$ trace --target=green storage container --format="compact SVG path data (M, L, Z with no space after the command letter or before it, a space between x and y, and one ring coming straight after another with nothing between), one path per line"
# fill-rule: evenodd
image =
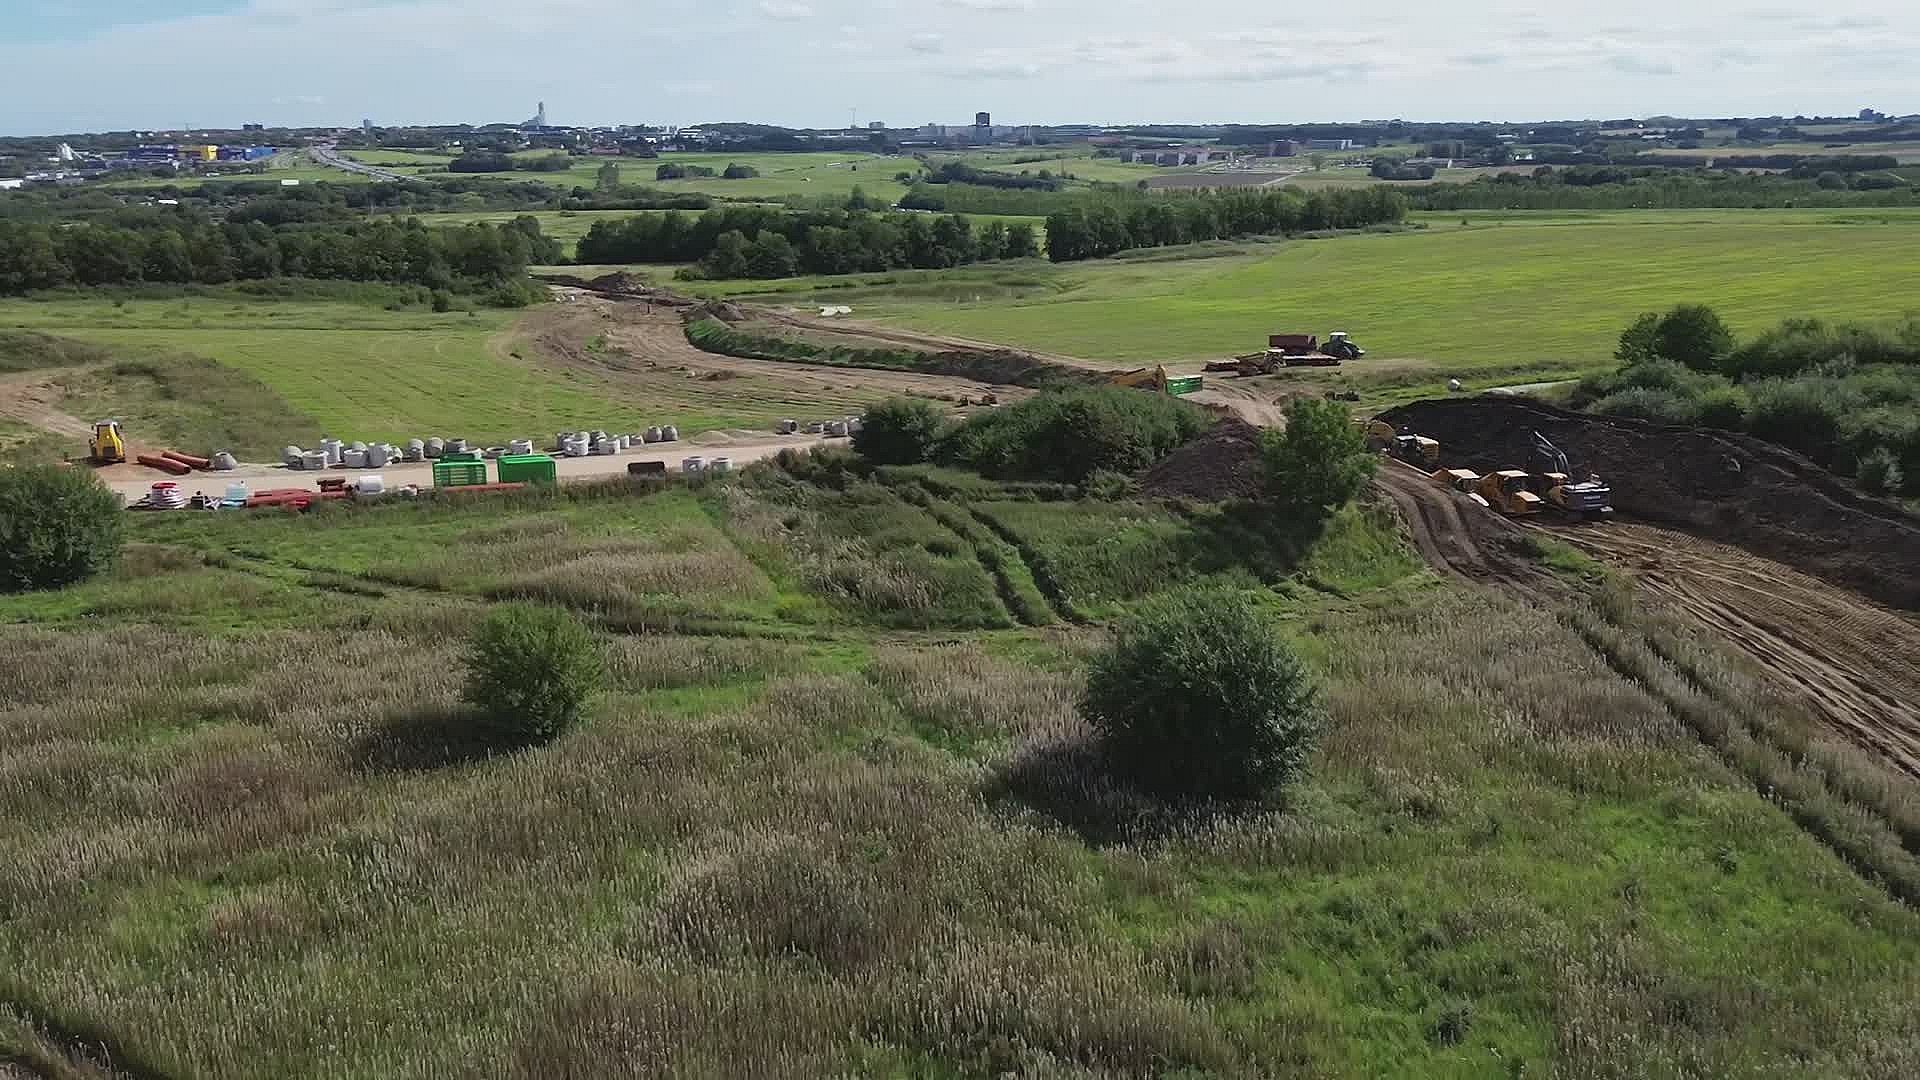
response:
M527 454L523 455L506 455L498 459L498 478L500 483L557 484L557 468L555 460L547 454Z
M1171 378L1167 380L1167 394L1177 396L1189 394L1203 390L1204 380L1202 376L1189 376L1187 377Z
M480 462L484 460L480 451L445 452L440 460L447 462L461 463Z
M434 463L433 470L434 483L436 487L447 487L483 485L488 482L486 461L443 461Z

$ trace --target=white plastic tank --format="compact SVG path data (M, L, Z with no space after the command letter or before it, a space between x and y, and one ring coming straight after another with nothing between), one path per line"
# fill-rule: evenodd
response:
M220 451L214 454L210 462L210 467L217 471L230 471L237 468L238 463L234 455L226 451Z
M810 421L805 426L805 432L809 434L822 434L825 430L825 424L820 421Z
M367 452L364 448L360 449L349 449L344 450L342 465L347 468L367 468Z
M844 437L848 434L847 429L847 424L841 420L836 420L827 423L825 426L825 434L829 437Z
M588 455L589 447L586 437L582 435L572 435L566 441L563 451L567 457L583 457Z
M353 441L346 449L364 452L369 448L367 443L359 441Z
M331 438L323 438L319 448L323 454L327 465L337 465L341 464L344 447L340 440Z
M412 462L419 462L424 460L426 456L426 445L423 440L415 438L409 440L405 452L405 460Z
M289 445L282 450L282 463L290 468L298 466L303 451L299 446Z
M509 441L508 448L510 453L517 456L531 454L533 450L533 441L526 439L518 439Z
M850 435L861 431L863 427L863 418L858 416L851 416L846 419L846 426Z
M782 419L776 426L776 433L784 435L788 435L796 433L799 427L798 422L792 419Z
M732 468L731 458L721 456L712 458L707 464L706 470L719 473L730 472Z
M307 471L319 471L328 468L330 464L326 454L320 451L309 451L302 454L300 468Z
M385 493L386 489L384 477L377 474L363 476L355 483L355 490L359 496L377 496Z
M444 444L444 451L454 453L463 453L469 451L468 441L463 438L454 438L446 440Z
M648 427L644 433L644 442L649 443L656 443L664 441L664 429L659 426Z
M249 496L248 485L243 481L235 481L227 485L224 496L223 501L233 503L244 503Z
M438 459L444 456L445 448L445 441L438 437L429 437L424 443L424 457L431 459Z
M663 427L662 431L663 435L663 441L670 442L678 441L680 437L677 427L672 425L668 425Z
M366 466L372 468L385 467L391 459L390 448L383 444L376 444L369 447L365 454Z
M703 457L696 456L684 458L681 464L682 471L690 473L702 471L705 465Z

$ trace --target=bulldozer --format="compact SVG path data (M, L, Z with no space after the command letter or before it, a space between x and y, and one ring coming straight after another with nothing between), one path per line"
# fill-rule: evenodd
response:
M1604 518L1612 514L1611 489L1596 476L1575 483L1567 456L1538 431L1532 432L1535 457L1544 468L1531 476L1530 488L1551 506L1566 513L1590 519Z
M1504 514L1517 517L1538 515L1545 506L1544 500L1532 488L1532 475L1522 470L1502 470L1480 477L1477 493L1493 508Z
M124 463L127 459L126 445L119 423L113 420L102 420L93 425L89 451L90 460L97 464L107 464Z
M1469 469L1459 468L1447 469L1443 468L1432 471L1429 476L1430 480L1440 487L1462 494L1479 506L1490 509L1489 501L1478 491L1482 478L1479 474Z

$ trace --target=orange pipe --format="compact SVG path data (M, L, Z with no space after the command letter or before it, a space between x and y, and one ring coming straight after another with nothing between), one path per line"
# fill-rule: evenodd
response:
M206 470L210 468L210 459L203 457L196 457L172 450L167 450L162 452L160 456L182 463L193 469Z
M165 456L149 454L142 454L135 457L138 463L149 467L158 469L173 475L183 475L191 472L192 468L187 464Z

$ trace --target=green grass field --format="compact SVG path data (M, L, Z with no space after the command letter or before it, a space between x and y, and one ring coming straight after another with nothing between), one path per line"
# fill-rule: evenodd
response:
M594 187L600 167L611 162L622 169L622 182L676 192L698 192L735 199L776 200L789 197L845 197L858 185L869 195L896 201L907 189L893 179L897 172L917 170L911 158L893 158L861 152L833 153L667 153L653 159L575 157L568 172L492 174L540 181L556 185ZM421 167L445 165L451 157L393 151L355 151L345 153L354 160L416 174ZM727 181L718 176L664 181L655 179L657 167L670 163L707 167L718 173L734 162L758 170L759 177ZM544 157L555 151L530 151L515 156L522 158ZM423 173L424 178L454 174Z
M1912 303L1888 284L1920 271L1920 212L1835 211L1691 211L1564 215L1424 215L1422 231L1230 248L1219 258L1172 258L1181 253L1071 265L966 270L889 285L819 293L856 308L856 317L1120 363L1218 357L1260 347L1269 332L1348 330L1371 351L1349 374L1403 359L1431 360L1435 377L1484 371L1566 373L1607 365L1620 330L1640 312L1692 301L1711 303L1742 333L1755 333L1792 314L1869 320L1900 316ZM781 283L781 295L800 294L829 282Z
M87 342L160 350L211 359L259 382L320 431L352 438L397 440L436 434L495 440L579 427L632 428L671 422L688 434L719 428L766 428L775 419L794 414L834 413L878 396L810 389L791 381L745 376L718 382L690 378L674 369L637 370L557 365L512 330L519 315L493 311L439 314L418 310L392 311L353 303L196 298L175 300L0 302L0 327L34 330ZM118 405L137 416L152 404L127 398ZM298 439L306 424L281 439L265 439L268 450ZM183 431L199 429L183 421L173 425Z

